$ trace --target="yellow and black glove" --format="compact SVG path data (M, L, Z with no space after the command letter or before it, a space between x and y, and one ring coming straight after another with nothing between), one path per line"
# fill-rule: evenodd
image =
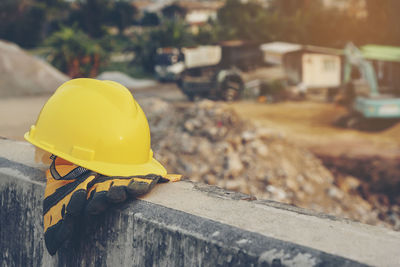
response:
M152 174L142 176L120 177L110 177L101 175L81 167L72 164L60 158L52 156L53 162L47 174L47 183L43 205L44 217L45 243L50 254L54 255L63 242L70 237L73 231L76 219L84 212L93 215L99 214L108 208L111 204L123 202L129 197L137 197L148 192L158 183L172 181L180 181L181 175L167 175L166 178Z
M45 191L45 197L43 203L44 227L44 236L47 249L51 255L54 255L58 249L68 237L72 234L76 217L80 215L85 207L87 198L87 192L88 184L96 178L98 174L84 168L72 164L62 159L52 156L53 161L49 169L46 174L47 178L47 183Z
M101 213L113 203L119 203L125 201L130 196L134 198L147 193L159 182L168 182L169 180L157 175L150 174L143 176L117 177L99 176L89 184L88 199L86 210L89 214L94 215Z

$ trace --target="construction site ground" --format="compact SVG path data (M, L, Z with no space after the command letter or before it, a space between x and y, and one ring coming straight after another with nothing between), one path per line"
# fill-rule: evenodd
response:
M259 103L255 100L244 100L228 104L243 118L281 133L289 140L297 145L307 149L314 153L334 175L336 180L336 185L340 188L347 187L346 183L341 184L341 181L348 181L349 175L362 181L363 185L358 194L374 206L383 206L384 211L393 204L397 207L400 203L400 197L398 193L400 174L400 168L398 163L400 159L400 122L383 131L365 132L356 130L339 128L333 125L334 121L340 116L346 113L345 109L332 103L309 101L289 101L277 103ZM42 106L50 95L32 96L0 99L0 136L13 139L22 140L24 134L34 122ZM139 103L144 99L150 97L158 97L168 102L181 107L191 107L193 103L187 101L185 97L173 83L163 83L153 87L132 91Z
M253 120L258 123L282 131L287 137L295 142L299 145L305 147L318 154L325 154L335 156L347 155L348 156L369 156L398 157L400 154L400 123L386 129L374 132L368 132L350 129L341 128L334 126L336 120L347 113L345 108L332 103L326 103L307 101L284 102L272 104L258 103L254 101L243 101L230 104L238 114L247 119Z

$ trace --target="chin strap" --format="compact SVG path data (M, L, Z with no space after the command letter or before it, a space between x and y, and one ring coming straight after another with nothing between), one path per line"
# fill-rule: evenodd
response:
M79 166L71 170L70 172L63 176L58 173L60 172L57 171L55 162L57 158L57 156L53 155L49 158L53 160L49 169L52 176L55 180L73 180L78 178L82 175L88 172L90 172L91 171L87 169Z

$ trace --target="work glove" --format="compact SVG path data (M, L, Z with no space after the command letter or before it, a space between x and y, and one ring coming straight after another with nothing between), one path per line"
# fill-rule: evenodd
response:
M87 214L94 215L99 214L109 207L112 203L119 203L125 201L129 196L134 198L145 194L151 190L157 182L168 182L169 180L158 175L151 174L143 176L117 177L111 177L100 175L96 179L89 183L88 188L90 188L88 192L88 203L86 207Z
M72 234L77 217L81 214L85 206L87 199L87 192L88 184L98 176L96 173L81 167L72 164L60 158L52 156L53 161L48 171L46 172L47 182L43 204L44 226L44 238L47 249L50 254L54 255L58 249L63 243Z
M167 175L164 177L152 174L141 176L119 177L110 177L99 174L73 164L58 157L52 156L53 161L47 173L47 183L43 205L44 217L45 243L50 254L54 255L58 249L73 233L75 224L81 214L85 212L89 215L96 215L101 213L114 203L119 203L124 201L129 197L138 197L150 191L158 182L179 181L181 177L180 175Z

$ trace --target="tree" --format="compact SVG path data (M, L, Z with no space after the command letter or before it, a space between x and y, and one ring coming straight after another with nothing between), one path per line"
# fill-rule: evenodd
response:
M243 3L238 0L227 0L225 6L220 9L217 14L217 21L220 25L219 34L221 39L239 39L257 41L266 41L270 40L270 21L268 13L258 3L252 2Z
M138 11L136 7L134 6L129 2L121 1L117 1L113 6L109 16L110 23L117 26L119 31L119 34L122 34L125 28L131 25L135 22L136 16L138 15Z
M319 0L316 1L314 0L311 2L308 0L275 0L270 3L270 9L277 11L282 15L285 16L293 16L298 12L307 8L310 4L315 5L319 5L317 6L321 7L321 4Z
M24 47L33 47L41 41L41 33L45 20L45 6L33 1L19 0L2 0L0 3L0 38L15 42Z
M186 15L186 9L176 3L173 3L173 4L165 6L161 11L163 16L164 17L168 19L183 19Z
M363 20L358 18L352 14L346 9L329 8L323 5L323 1L297 0L273 0L271 4L269 11L275 15L278 19L277 27L271 27L275 30L273 36L278 40L305 44L309 44L342 48L350 40L355 41L360 39L362 28ZM345 4L351 4L351 0L345 0Z
M155 13L149 12L145 12L143 18L141 20L141 25L144 26L156 26L160 24L160 20L157 14Z
M368 14L364 29L364 36L365 42L370 43L376 43L400 46L400 28L397 26L400 25L400 17L398 13L400 9L400 1L396 0L366 0L367 12Z
M209 23L200 27L198 33L193 36L194 40L195 43L199 45L208 45L213 44L217 42L219 38L218 32L219 32L218 24L214 23Z
M52 64L67 74L72 78L81 77L93 77L97 76L99 67L102 62L106 61L107 57L102 47L95 41L82 31L76 28L62 27L61 30L54 33L50 36L46 42L52 49L49 57Z
M72 10L69 20L68 24L72 25L77 22L80 28L84 30L90 37L95 38L99 38L103 37L106 33L105 26L109 21L109 15L112 9L114 1L102 0L77 0L78 4L76 8Z
M160 27L151 30L144 33L140 35L137 35L133 45L133 49L136 55L135 59L135 63L141 65L146 71L150 72L154 72L155 58L157 49L161 47L176 47L178 48L195 45L194 44L192 35L188 29L186 24L181 21L177 20L172 20L163 23Z

